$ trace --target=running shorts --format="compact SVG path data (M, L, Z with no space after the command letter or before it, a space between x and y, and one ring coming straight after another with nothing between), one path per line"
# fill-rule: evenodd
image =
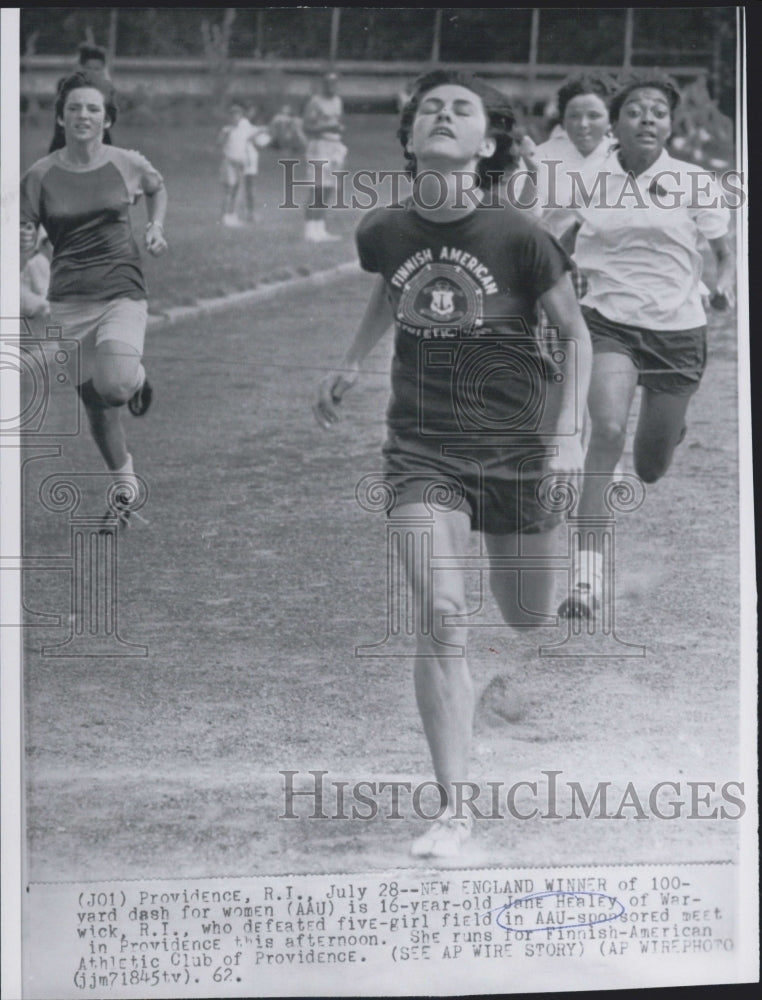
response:
M582 312L591 335L594 354L617 353L627 355L639 371L638 384L652 391L680 395L694 393L699 386L707 361L707 326L683 330L655 331L619 323L608 319L594 309L582 305Z

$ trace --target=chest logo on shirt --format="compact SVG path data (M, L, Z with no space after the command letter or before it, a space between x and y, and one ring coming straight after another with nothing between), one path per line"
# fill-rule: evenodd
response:
M483 292L461 267L448 264L432 263L427 265L406 283L401 291L397 313L398 320L407 325L415 327L445 326L449 327L470 328L481 325L483 313Z

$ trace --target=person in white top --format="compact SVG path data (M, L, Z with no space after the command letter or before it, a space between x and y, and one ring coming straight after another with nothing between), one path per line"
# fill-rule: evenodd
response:
M326 210L335 199L336 185L336 171L342 170L348 150L342 141L344 129L342 119L344 111L342 99L336 91L338 77L336 73L330 72L323 77L321 93L312 95L305 106L303 116L303 131L307 141L305 160L315 179L313 197L306 207L304 239L308 242L332 242L341 238L337 235L326 230Z
M542 223L570 253L573 248L573 235L578 223L572 204L573 195L572 172L593 168L604 160L612 146L608 102L616 89L613 79L603 74L586 73L572 77L563 84L557 95L558 110L562 124L554 129L547 140L533 148L526 140L521 151L525 160L536 175L536 184L528 177L521 195L521 203L532 206L531 211L542 219Z
M700 241L707 240L718 264L714 300L719 308L734 304L735 263L728 242L729 211L713 178L701 167L671 158L665 149L680 94L672 81L658 73L631 78L611 100L610 115L618 145L596 169L580 175L577 194L579 226L574 257L590 283L581 305L593 341L594 361L588 400L591 430L582 494L578 514L591 517L606 515L604 495L624 448L628 418L637 385L643 390L633 452L635 473L647 484L654 483L668 471L675 448L686 434L685 417L689 401L698 387L706 362L706 316L702 305ZM599 603L603 557L594 549L579 560L583 569L558 612L567 617L591 617Z
M246 146L244 170L243 174L247 221L253 224L256 220L256 179L259 172L259 150L265 148L271 144L271 138L269 130L266 126L258 125L256 120L259 116L259 110L256 105L251 105L247 111L246 118L250 122L251 130Z
M223 224L230 227L239 227L243 225L236 212L236 205L239 192L250 155L250 140L258 130L246 118L242 104L234 101L229 105L229 123L223 127L218 136L218 144L222 150L222 162L219 176L223 186Z

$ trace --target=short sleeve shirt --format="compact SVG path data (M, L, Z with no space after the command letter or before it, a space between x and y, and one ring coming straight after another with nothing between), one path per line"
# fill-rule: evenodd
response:
M611 146L611 139L604 138L595 149L585 157L580 153L565 131L561 131L545 142L537 146L536 155L538 160L537 197L536 212L541 215L544 226L559 239L577 220L573 207L575 192L572 176L583 170L587 172L598 169L607 156Z
M20 222L44 226L53 247L49 297L51 301L82 300L102 301L122 297L144 300L146 292L139 251L132 232L129 210L149 184L152 192L161 182L161 176L144 156L135 151L104 145L100 162L95 166L82 170L74 168L63 159L60 150L37 161L22 178Z
M258 130L247 118L242 117L237 124L226 126L223 132L224 137L223 154L227 159L239 164L246 164L251 146L250 140Z
M341 135L341 120L343 113L343 100L338 94L330 97L320 94L314 94L308 101L304 111L303 120L304 131L308 138L327 138Z
M581 174L585 192L580 188L576 212L581 224L575 246L575 260L588 279L590 287L581 304L595 309L612 321L654 330L679 330L696 328L707 323L699 288L703 263L699 248L700 238L713 239L728 233L729 211L723 204L722 194L711 175L697 166L671 158L665 150L650 168L636 177L623 169L615 150L591 174Z
M553 238L518 209L482 204L458 221L438 224L422 217L409 205L374 209L362 221L355 235L362 268L383 276L396 321L395 352L392 369L392 396L387 416L390 427L401 433L417 433L425 404L426 431L459 434L463 426L453 407L453 391L473 392L477 423L500 431L517 411L543 399L556 371L550 348L536 330L538 300L571 267L567 256Z

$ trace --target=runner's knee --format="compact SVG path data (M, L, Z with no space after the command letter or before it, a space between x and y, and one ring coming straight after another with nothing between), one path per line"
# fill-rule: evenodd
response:
M89 414L91 414L111 408L112 404L107 401L96 389L92 379L91 379L77 386L77 391Z
M459 642L460 640L454 633L457 628L464 628L457 623L448 624L448 620L453 616L459 616L465 614L466 608L464 599L448 594L434 594L427 603L428 607L422 607L418 639L419 647L432 644L437 648L442 640L449 642ZM425 627L427 617L429 627Z
M126 403L134 393L136 388L136 374L132 367L129 371L122 369L112 372L96 374L93 379L93 385L96 392L107 405L113 407L120 406Z
M649 484L655 483L665 475L668 470L671 463L672 454L655 454L652 452L645 455L640 454L636 451L633 456L634 470L636 474L644 483Z
M627 425L626 420L622 421L613 417L605 417L592 420L590 439L590 448L604 449L607 451L622 450L626 439Z

